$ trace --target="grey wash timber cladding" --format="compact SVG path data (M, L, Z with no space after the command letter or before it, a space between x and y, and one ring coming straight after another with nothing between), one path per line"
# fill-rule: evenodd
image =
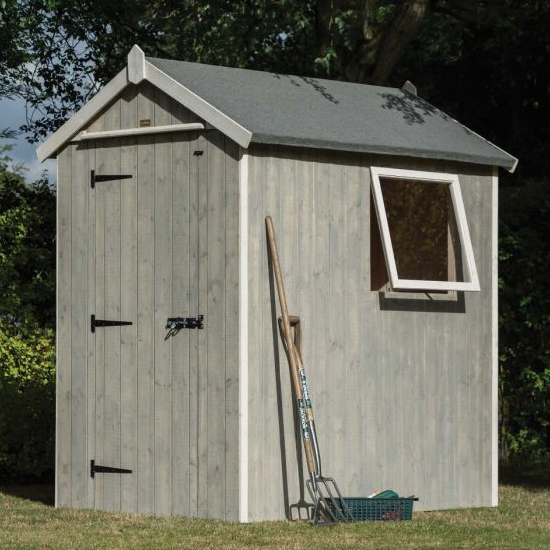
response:
M393 487L401 493L420 495L419 510L491 505L492 442L491 395L492 373L491 314L494 298L491 285L491 219L492 175L489 168L439 162L256 145L249 152L249 266L248 289L249 311L249 385L249 520L279 519L289 515L289 506L299 501L301 449L297 451L287 361L274 327L274 293L270 287L264 225L265 214L272 215L277 233L290 311L301 316L304 332L304 354L319 434L324 470L336 478L345 495L366 496L377 488ZM369 230L371 210L369 166L373 165L458 173L481 283L481 292L428 297L423 294L370 292Z
M238 324L234 322L238 309L238 147L219 133L213 130L200 135L183 133L113 139L67 145L58 156L58 302L56 503L60 506L84 507L167 514L198 515L237 520L238 511L238 425L235 405L238 401ZM90 130L106 130L138 126L141 119L150 119L152 125L196 121L197 117L149 85L131 86L88 126ZM167 316L195 316L199 311L205 315L205 331L185 331L165 340ZM133 474L97 474L93 480L89 476L90 458L100 464L131 469ZM90 315L95 313L98 318L133 321L131 326L100 328L90 333ZM134 178L100 183L90 190L90 169L99 173L132 174ZM202 157L192 154L198 149L204 150Z

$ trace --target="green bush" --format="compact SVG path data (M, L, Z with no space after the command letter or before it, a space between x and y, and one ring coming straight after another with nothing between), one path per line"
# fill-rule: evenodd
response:
M0 479L17 479L44 478L52 475L54 466L55 430L55 342L53 329L14 327L4 321L0 321Z
M499 254L500 265L499 298L499 352L500 365L499 388L501 458L505 460L542 460L550 456L550 296L546 288L550 278L550 196L547 182L531 182L512 188L502 187L500 197L500 231Z
M0 318L18 324L26 324L41 326L53 326L55 317L55 194L46 177L27 185L22 176L7 169L0 159Z
M19 171L7 168L9 159L4 152L10 148L0 143L0 479L15 479L44 478L52 475L54 468L55 408L55 346L53 329L55 316L55 191L45 177L34 183L27 184Z

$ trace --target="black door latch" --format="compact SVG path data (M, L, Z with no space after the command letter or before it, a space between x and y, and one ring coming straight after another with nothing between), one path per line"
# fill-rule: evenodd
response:
M201 313L195 317L186 317L188 318L181 317L167 318L166 329L173 331L178 331L182 329L203 329L204 327L203 323L204 317Z
M132 470L112 467L108 466L96 465L95 460L91 459L90 462L90 477L94 478L96 473L117 473L121 474L128 473L132 473Z

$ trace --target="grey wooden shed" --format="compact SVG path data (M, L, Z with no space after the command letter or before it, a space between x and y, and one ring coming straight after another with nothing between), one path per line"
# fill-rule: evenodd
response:
M291 517L303 491L301 446L297 440L287 363L276 329L277 305L269 271L264 219L269 213L275 222L291 312L302 317L304 353L325 467L348 496L365 496L380 487L420 496L419 510L497 505L497 169L513 170L517 160L408 91L145 57L136 45L128 55L128 65L38 149L39 159L58 159L57 394L56 505L63 506L228 519L243 522ZM189 318L189 326L176 333L166 328L168 317ZM203 315L203 329L196 328L198 315Z

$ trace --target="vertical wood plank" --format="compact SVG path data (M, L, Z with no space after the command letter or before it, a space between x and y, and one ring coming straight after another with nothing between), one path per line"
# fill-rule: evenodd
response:
M92 193L95 198L95 302L94 314L96 318L105 319L105 200L106 186L96 186ZM93 335L95 340L95 417L94 421L95 427L95 450L93 458L98 464L104 464L104 453L105 443L104 439L105 397L105 335L103 330L96 330ZM94 481L95 488L94 493L95 509L104 509L104 476L95 476ZM97 173L105 173L105 161L103 147L95 141L95 168Z
M261 407L263 418L270 417L270 422L263 422L263 432L261 442L261 461L274 474L273 483L263 489L257 497L256 512L262 518L284 517L286 504L274 496L282 490L289 494L289 487L295 487L296 469L290 470L290 476L284 477L286 458L281 451L279 434L281 429L291 429L292 424L284 421L289 418L287 410L281 416L277 408L277 374L282 374L283 382L288 373L288 363L282 347L276 320L280 313L278 302L271 300L270 278L265 227L265 220L262 222L263 236L259 253L262 261L262 305L262 340L264 344L261 363L258 400ZM294 162L284 166L277 160L279 147L270 147L268 156L263 157L265 179L263 183L263 219L267 214L272 215L277 238L283 274L295 273L291 267L296 257L292 236L295 227L294 218L295 195ZM291 315L296 312L296 287L293 279L285 278L285 289ZM259 484L262 485L263 472L260 472Z
M87 338L87 457L87 466L91 460L95 459L96 453L95 445L96 439L96 338L88 326L86 330ZM86 191L88 198L88 209L87 216L88 222L87 245L87 263L88 283L87 306L87 321L89 322L90 316L96 313L96 193L88 184ZM92 509L96 507L95 498L95 480L87 473L87 507ZM88 177L90 177L90 171L96 169L96 155L95 142L91 141L88 145Z
M311 319L304 319L304 329L311 333L311 358L305 366L315 365L309 369L314 402L313 403L322 462L325 473L331 471L331 475L335 476L334 465L330 460L328 455L329 441L334 438L332 424L323 411L328 411L331 388L327 370L324 366L330 355L330 341L328 307L330 303L330 242L331 190L330 167L329 162L324 153L320 152L310 153L313 166L313 228L312 271L314 300L313 307L313 314Z
M99 116L95 122L93 122L88 131L101 131L116 130L120 129L120 120L121 98L117 97L109 104Z
M346 394L355 398L344 400L347 420L346 433L346 461L349 465L349 470L344 472L339 482L348 495L362 482L364 475L361 471L364 464L361 431L362 418L358 411L366 396L363 373L361 372L362 360L362 347L361 342L363 315L360 297L365 290L361 285L362 279L361 272L363 268L362 260L365 246L364 237L361 233L361 215L365 214L361 200L361 186L365 184L360 179L360 170L353 158L346 158L344 191L346 199L345 208L345 278L344 305L346 314L345 321L345 364ZM339 455L337 459L339 463L343 460Z
M71 299L72 309L71 344L71 476L72 506L85 508L87 501L87 479L89 475L89 464L87 460L87 409L86 405L87 379L87 345L89 326L87 295L87 218L89 181L87 144L72 145L72 166L71 189L72 200L71 215L71 247Z
M104 333L105 351L105 367L104 390L105 407L104 412L104 464L120 467L121 435L120 429L121 413L121 326L98 329ZM104 250L105 260L104 270L105 284L104 290L105 296L104 310L106 319L121 319L121 288L120 284L121 270L121 258L120 254L121 242L121 195L120 188L122 179L98 184L104 187L105 208L104 231L105 246ZM120 476L103 476L104 510L120 510ZM116 139L102 144L102 154L104 158L104 174L120 174L120 140ZM118 114L112 111L113 119ZM120 111L117 118L120 122Z
M361 158L361 206L360 219L361 243L363 254L363 260L360 278L360 300L362 311L362 345L361 349L362 361L362 376L364 387L364 398L361 404L361 449L364 461L363 468L365 472L362 485L370 495L379 485L379 471L378 464L380 432L377 428L378 410L380 396L378 370L378 339L371 336L377 332L378 319L371 313L379 308L379 302L378 293L370 292L371 286L371 267L372 257L370 247L371 216L375 216L374 206L371 200L371 190L370 171L366 159Z
M104 416L103 420L104 430L103 464L120 467L120 454L121 444L120 421L121 416L120 399L121 384L120 375L120 327L110 327L99 331L104 332ZM121 273L120 254L120 180L99 183L104 195L104 297L104 319L120 319L120 277ZM120 139L104 140L100 147L103 164L99 173L112 174L120 174ZM103 477L103 508L109 510L120 510L120 476ZM120 99L118 99L103 113L103 128L108 130L120 128Z
M209 313L206 332L208 369L207 382L207 447L208 451L207 468L207 516L215 518L224 517L225 497L225 382L226 378L225 367L226 360L225 355L226 338L225 329L225 207L225 164L223 135L218 132L210 132L207 137L207 158L208 162L207 191L207 234L206 239L207 252L206 261L207 309Z
M72 214L71 189L72 167L72 147L67 147L58 156L58 192L57 231L57 318L56 345L57 349L56 366L56 506L63 507L71 505L71 341L72 325L71 294L67 291L71 286L71 230Z
M173 514L190 515L189 500L190 478L189 474L190 458L190 331L180 331L172 340L172 377L171 398L172 402L171 419L172 428L171 441L172 455L171 459L172 479L172 510ZM173 236L172 281L172 297L173 315L178 316L191 315L190 300L190 215L189 134L175 134L173 141L173 179L172 202Z
M410 402L412 409L406 417L406 431L409 443L409 451L410 460L407 465L410 469L405 479L406 483L404 488L414 495L418 485L423 486L425 482L424 464L426 459L424 446L417 443L426 421L423 415L423 409L422 404L426 398L427 392L424 374L425 338L425 332L424 327L428 318L425 311L416 312L416 314L412 324L404 368L410 370L408 391L411 396Z
M155 405L154 420L155 458L155 513L166 515L171 511L171 376L171 340L165 339L166 331L166 319L174 314L172 310L172 214L172 148L171 135L156 135L154 147L154 178L155 182L154 225L154 285L155 293L154 326L155 343L154 348L154 401ZM164 94L155 93L155 125L165 125L171 123L170 102Z
M138 432L137 375L137 319L138 299L137 278L138 280L137 262L137 138L121 139L121 154L120 168L122 174L132 174L132 179L121 180L121 210L120 214L121 234L121 275L120 279L121 289L121 319L132 322L131 326L121 326L121 395L121 468L132 470L132 474L121 476L121 510L128 512L137 512L137 436ZM121 128L137 126L137 97L135 87L131 87L123 92L121 99Z
M496 506L493 483L494 477L498 475L498 460L493 457L493 442L494 428L493 419L497 423L498 417L493 410L493 338L492 333L493 311L493 268L491 260L493 254L493 230L498 232L498 224L493 225L492 208L484 207L483 227L492 229L483 231L483 260L480 262L484 271L484 287L488 296L487 303L491 305L483 309L483 324L485 328L482 333L481 349L483 349L483 365L491 364L491 369L487 368L483 369L483 396L492 396L485 399L483 429L482 439L484 448L483 459L483 489L484 496L482 505ZM490 204L494 205L492 189L493 182L483 185L483 182L476 178L476 183L482 190L482 205ZM498 205L495 205L497 209L496 215L498 215Z
M138 330L137 334L138 360L138 446L137 450L138 488L138 511L142 513L150 513L154 511L154 400L154 282L154 218L155 184L154 140L151 136L138 138L138 215L137 228L138 250ZM143 86L138 97L138 119L154 117L154 95L150 86Z
M328 405L331 412L330 434L333 441L345 441L346 435L345 416L340 412L344 403L351 397L346 395L346 387L342 380L345 376L345 343L347 324L342 322L346 318L345 290L346 286L345 259L346 242L345 237L345 174L344 167L329 157L329 201L330 205L329 226L329 248L330 268L329 289L330 295L329 332L328 336L330 341L329 370L326 380L329 388ZM324 458L326 472L333 472L329 475L338 477L342 469L338 468L339 462L338 454L342 451L335 445L327 445Z
M491 321L492 348L491 357L492 368L491 385L491 406L492 412L490 421L492 430L491 439L492 456L491 477L491 506L497 506L499 499L499 427L498 423L499 409L499 356L498 349L499 333L499 306L498 302L499 270L498 264L499 252L498 248L499 234L499 190L498 167L492 167L492 192L491 196L492 208L491 224L492 228L491 233L491 308L492 312Z
M306 372L314 413L318 412L321 401L320 396L321 387L315 354L317 341L315 335L317 330L322 329L318 323L323 321L315 319L316 298L314 293L315 285L315 277L318 265L317 258L312 252L315 248L315 229L316 217L313 206L315 199L315 180L313 170L314 164L306 151L297 151L296 166L295 170L297 201L296 210L297 216L297 268L296 279L297 291L295 311L300 317L302 333L302 355L306 368ZM288 473L290 504L294 505L305 502L306 489L304 480L307 476L306 469L302 466L302 476L297 476L296 460L288 461L289 473ZM283 374L287 383L282 387L281 392L289 397L290 381L287 369L283 368ZM304 513L303 507L300 511L294 506L291 510L293 519ZM295 432L298 437L298 442L301 456L301 444L299 438L299 432ZM326 441L320 441L321 448L326 448ZM292 402L288 399L281 399L285 405ZM319 431L319 436L322 440L323 433ZM295 449L288 449L295 455ZM294 428L290 423L289 428Z
M488 448L487 444L490 440L486 431L487 420L490 427L490 420L486 417L490 409L490 387L487 383L490 378L490 324L485 321L490 318L490 306L480 310L474 309L470 325L469 338L471 343L469 351L471 359L471 407L476 419L472 427L472 458L478 466L473 472L472 484L479 488L474 495L474 506L488 505L491 500L485 495L491 491L487 482L487 469L491 462L490 454L486 452ZM483 269L483 275L479 277L483 284L483 290L486 296L490 296L490 281L486 274L490 272L489 264L485 264L485 259L490 257L490 215L482 205L491 205L490 195L484 195L480 182L473 178L462 178L468 191L469 209L479 213L475 219L468 219L468 224L471 230L475 257L479 268Z
M203 151L202 155L195 155L198 168L198 273L198 311L203 314L206 320L206 330L197 331L198 349L198 434L197 442L198 454L197 508L199 517L208 517L208 387L209 373L208 350L208 335L210 322L207 284L208 276L208 196L209 189L208 175L208 152L206 138L199 134L197 151Z
M199 331L189 334L189 477L189 515L194 518L199 515L199 446L199 370L205 366L199 363ZM201 305L199 301L199 215L199 168L200 156L194 154L200 149L198 135L194 132L190 135L189 148L189 209L190 213L189 240L189 315L193 316L203 312L199 309Z
M179 103L175 100L171 100L170 110L172 115L171 119L171 123L174 124L196 122L202 121L192 112Z
M238 504L239 500L239 446L238 442L239 430L239 321L239 288L241 283L239 279L239 184L238 161L239 147L227 137L224 142L225 184L225 271L224 275L225 295L225 430L224 438L225 468L225 492L224 515L226 520L237 521L239 516Z
M483 397L483 351L480 347L482 336L480 332L480 324L482 327L482 318L483 312L477 311L469 329L469 340L470 344L469 355L471 361L470 380L471 386L470 391L472 411L478 420L472 427L472 441L471 452L475 461L479 466L472 471L471 484L479 488L473 498L473 506L480 506L483 501L483 436L483 413L485 408L477 404ZM468 224L474 234L471 236L473 245L478 253L474 252L478 266L483 252L483 236L479 229L483 222L483 211L480 206L483 200L482 189L473 181L468 178L461 178L462 186L469 188L469 210L474 209L479 212L479 217L475 220L468 219ZM466 299L468 304L469 295Z
M248 405L249 411L253 411L248 420L249 472L248 471L249 503L249 517L251 521L257 520L261 517L258 512L261 500L259 488L262 484L262 469L254 466L262 463L263 420L258 422L258 418L263 419L261 384L261 375L264 340L262 327L263 323L262 315L264 294L263 289L262 270L264 254L265 233L264 214L274 214L263 207L263 194L266 182L264 171L263 158L259 155L251 155L249 162L249 193L248 210L249 222L248 263L250 276L249 280L248 295L250 317L248 327L248 362L249 366Z

